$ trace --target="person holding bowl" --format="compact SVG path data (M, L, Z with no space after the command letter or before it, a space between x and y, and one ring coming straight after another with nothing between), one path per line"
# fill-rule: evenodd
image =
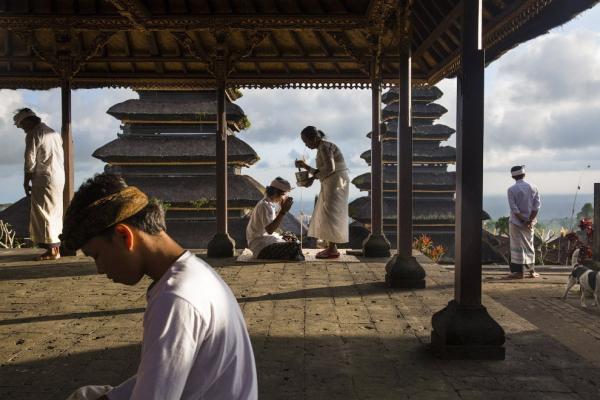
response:
M305 169L312 175L304 186L310 186L317 178L321 184L320 191L308 229L308 236L317 238L327 242L327 248L317 254L316 258L339 258L340 254L336 245L349 242L348 200L349 194L349 180L348 171L342 154L339 148L332 142L325 140L325 134L313 126L308 126L301 131L301 139L309 149L317 149L316 168L311 167L302 160L296 160L295 164L297 168Z

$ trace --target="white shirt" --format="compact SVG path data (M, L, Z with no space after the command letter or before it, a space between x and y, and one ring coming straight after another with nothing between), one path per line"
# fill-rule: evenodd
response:
M210 266L190 253L186 251L147 292L147 308L144 314L142 352L137 374L109 392L107 396L112 400L130 399L143 400L198 400L202 399L219 400L257 400L257 376L251 343L241 311L233 294L227 285Z
M253 253L254 257L258 257L259 253L266 247L272 244L285 241L278 233L269 234L266 230L266 226L273 222L277 215L280 209L280 205L272 201L267 197L265 197L257 203L253 211L246 229L246 237L248 244L248 246Z
M519 226L526 226L517 218L516 214L517 212L526 218L529 218L532 212L539 210L541 204L538 189L522 179L518 181L508 189L508 201L510 209L510 215L509 222Z
M26 133L26 145L24 157L25 159L24 167L25 173L33 173L37 175L58 176L64 176L64 161L63 144L61 135L50 128L43 123L40 123Z

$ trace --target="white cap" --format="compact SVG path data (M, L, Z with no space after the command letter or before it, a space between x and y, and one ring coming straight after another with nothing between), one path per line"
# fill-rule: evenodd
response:
M13 118L15 126L19 128L21 128L21 124L26 118L33 117L37 117L37 116L34 112L29 109L23 109L15 114Z

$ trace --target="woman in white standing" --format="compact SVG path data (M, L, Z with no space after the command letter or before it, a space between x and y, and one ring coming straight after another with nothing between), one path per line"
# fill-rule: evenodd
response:
M343 155L335 144L324 139L324 133L313 126L308 126L301 131L302 142L310 149L317 149L316 168L311 167L301 160L296 160L296 167L305 169L312 174L309 185L317 178L321 183L321 188L309 226L308 235L328 242L328 247L317 254L317 258L338 258L340 254L337 248L337 244L349 242L348 211L349 179Z

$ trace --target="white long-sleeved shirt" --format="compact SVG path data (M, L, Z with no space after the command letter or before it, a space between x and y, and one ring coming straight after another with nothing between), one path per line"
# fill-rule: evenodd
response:
M540 210L541 203L538 188L521 179L509 188L507 193L510 210L510 215L509 222L519 226L524 226L524 224L517 218L516 213L520 214L526 218L529 218L532 212Z
M282 236L275 232L269 234L266 230L266 226L273 222L281 208L280 205L272 201L267 197L264 198L258 202L254 208L246 229L246 239L248 243L248 246L253 253L254 258L257 258L261 251L266 247L275 243L284 242Z
M110 400L197 400L201 399L222 400L257 400L257 379L254 357L249 337L241 311L231 290L210 266L187 251L182 255L148 291L147 298L148 302L144 317L144 327L141 360L136 375L110 391L107 395Z
M31 173L39 175L55 176L64 175L64 161L63 144L61 135L53 130L43 123L39 124L26 133L26 145L24 157L24 169L25 173Z

